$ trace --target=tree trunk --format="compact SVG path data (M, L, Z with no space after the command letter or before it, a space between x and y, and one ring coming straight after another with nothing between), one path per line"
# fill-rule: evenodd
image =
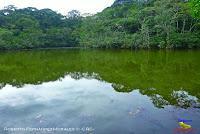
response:
M184 18L182 29L182 33L186 32L185 31L186 20Z

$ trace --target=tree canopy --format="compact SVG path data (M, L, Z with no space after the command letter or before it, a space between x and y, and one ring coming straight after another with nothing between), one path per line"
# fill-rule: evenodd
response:
M80 33L80 45L83 46L95 47L112 48L171 48L200 48L200 22L199 18L193 15L192 11L200 11L192 8L191 7L189 2L181 0L150 0L152 1L140 2L135 2L116 5L106 9L103 12L91 17L86 18L82 23L79 33Z
M78 43L74 37L73 35L73 31L75 26L75 24L77 28L77 23L80 20L76 18L70 18L70 20L64 16L50 9L45 9L39 10L35 8L31 7L26 8L22 9L17 9L13 6L11 5L7 7L6 7L2 10L0 10L0 49L27 49L31 48L50 47L67 47L76 46ZM71 14L73 17L73 12ZM72 22L76 22L76 23L72 23Z
M33 7L29 7L21 9L18 9L13 5L8 6L1 10L0 11L0 49L28 49L35 48L58 47L83 47L106 48L200 48L200 0L158 0L138 1L122 2L122 0L118 0L110 7L98 14L86 17L81 17L80 12L76 10L72 10L65 16L49 9L42 9L40 10ZM117 2L121 4L116 4Z

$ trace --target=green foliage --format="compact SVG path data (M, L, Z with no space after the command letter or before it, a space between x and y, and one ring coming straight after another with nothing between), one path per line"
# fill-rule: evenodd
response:
M2 49L6 49L12 47L9 45L9 41L13 39L12 38L13 33L10 31L6 29L2 28L0 28L0 48Z
M22 18L18 19L15 23L16 29L20 29L18 30L22 31L30 29L37 28L38 26L38 25L37 21L30 18Z
M108 82L117 92L130 92L138 88L142 94L150 96L156 94L160 95L173 104L176 104L172 92L182 90L187 91L190 95L195 96L200 99L199 89L200 85L200 61L199 63L200 55L199 51L152 51L144 51L110 50L92 50L78 49L62 50L58 50L19 51L4 52L0 53L0 75L1 73L0 82L0 90L4 85L8 84L13 86L22 87L26 84L32 84L37 85L45 82L56 81L68 74L75 79L86 78L93 74L94 78L98 78L104 82ZM190 102L193 104L194 100Z
M76 38L73 34L74 28L78 26L78 23L81 23L80 19L78 19L79 21L73 19L69 19L49 9L45 9L39 10L35 8L29 7L30 8L18 9L14 8L14 6L9 6L4 9L0 11L0 49L28 49L46 47L67 47L76 46L77 44ZM77 17L76 19L81 16L76 16Z
M85 18L81 26L78 30L80 34L80 45L85 47L116 48L180 48L200 48L199 41L199 20L190 15L188 2L169 0L155 0L144 3L146 2L127 4L117 5L106 9L101 13L94 16Z
M73 10L64 16L49 9L45 9L39 10L32 7L21 9L17 9L11 5L0 11L0 49L20 49L48 47L76 47L113 48L159 48L163 49L170 48L200 48L200 41L199 36L200 32L199 5L199 0L190 0L189 2L181 0L151 0L147 1L133 1L130 3L116 4L93 16L82 18L79 11Z
M194 17L199 18L200 20L200 0L190 0L191 11Z

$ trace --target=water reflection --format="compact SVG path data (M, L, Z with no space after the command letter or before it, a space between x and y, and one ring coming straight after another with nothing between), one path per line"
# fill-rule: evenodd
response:
M68 127L77 128L90 127L94 129L93 133L121 133L125 134L136 133L142 134L171 133L178 127L178 119L181 118L193 120L190 125L199 132L198 127L200 120L200 109L192 108L192 107L185 109L178 107L171 106L163 97L157 94L151 94L143 95L139 92L143 90L136 89L131 92L127 93L116 92L113 87L113 84L102 80L94 79L100 77L96 74L91 75L87 74L74 73L66 76L55 81L48 82L44 82L41 84L34 85L30 84L25 84L21 87L16 87L8 84L0 90L0 134L7 134L7 131L3 131L3 127ZM186 92L173 91L174 98L181 98L181 96L188 97ZM66 134L66 132L47 132L49 133ZM29 132L16 132L16 134L29 134ZM158 109L165 104L166 104L165 109ZM156 91L156 89L148 89L151 91ZM124 88L121 84L118 88ZM84 133L80 131L75 133Z
M113 51L109 50L68 50L40 50L36 51L8 52L0 52L0 90L8 84L20 88L27 84L38 85L51 81L55 81L63 78L68 75L77 80L82 78L95 79L111 83L116 92L131 92L136 89L139 89L140 93L144 95L148 95L152 100L155 106L161 108L167 105L173 105L184 108L191 107L198 108L200 95L199 89L200 87L200 64L199 60L200 56L200 51L135 51L117 50Z

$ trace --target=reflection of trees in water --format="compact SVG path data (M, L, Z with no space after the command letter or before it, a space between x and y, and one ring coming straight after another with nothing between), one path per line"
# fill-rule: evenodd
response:
M164 108L164 106L171 104L166 100L163 98L163 96L156 94L148 96L151 98L152 102L156 107L160 108Z
M158 90L155 88L148 88L146 89L139 89L141 94L143 95L147 95L151 100L155 107L162 108L163 108L167 105L174 105L178 107L185 108L191 107L196 108L200 108L200 105L199 100L197 97L190 95L189 94L189 93L183 90L177 91L172 90L168 90L170 94L164 93L166 94L162 94L162 90ZM81 78L90 79L96 79L102 81L104 81L100 76L99 74L92 72L94 73L85 72L87 73L75 72L68 72L70 73L65 73L65 75L69 75L72 78L76 80L83 79ZM112 83L112 86L115 91L120 92L131 92L137 89L134 89L124 85L115 83ZM10 83L9 84L18 88L23 87L23 85L26 83L18 82L15 80L14 80ZM0 89L1 89L7 85L5 83L1 83L0 85ZM44 82L38 81L33 85L38 85L43 83ZM61 77L58 80L64 77L65 76Z
M173 90L171 91L167 94L162 94L162 91L156 90L147 90L147 91L143 89L139 91L144 95L146 95L150 97L152 101L152 102L156 107L161 108L162 108L167 105L172 105L183 108L187 108L191 107L196 108L200 108L200 106L199 99L196 97L191 95L190 96L188 92L182 90L178 91ZM170 93L172 94L169 94ZM163 95L160 95L161 94Z
M115 91L120 92L130 92L134 90L129 87L125 86L121 84L112 83L112 87L113 87Z
M0 89L1 89L6 86L5 85L4 83L0 83Z
M78 72L68 72L70 73L65 73L65 75L58 78L56 76L53 80L41 81L34 81L34 83L25 83L15 80L15 79L9 82L5 83L0 83L0 89L1 89L7 85L5 84L8 84L14 86L18 88L20 88L24 86L26 84L38 85L44 83L42 82L46 82L60 80L66 76L68 75L72 78L76 80L78 80L82 78L89 79L95 79L103 81L102 80L102 79L98 74L93 72L94 73L87 73L89 72L84 73ZM51 76L50 78L52 78Z
M175 98L176 104L177 106L185 108L189 107L200 108L200 106L199 99L197 97L189 95L187 92L182 90L183 91L173 91L171 95L174 100Z
M96 73L92 72L94 73L87 73L89 72L84 73L78 72L72 72L74 73L71 72L67 74L71 76L71 78L72 78L77 80L83 78L89 79L93 79L102 80L100 76Z
M194 108L200 108L200 104L197 98L194 96L189 95L186 91L173 91L172 95L170 96L173 97L168 99L170 100L166 100L163 98L164 97L157 94L149 96L151 99L153 103L156 107L162 108L167 105L173 105L183 108L193 107ZM176 102L173 102L174 101Z
M180 91L176 91L172 90L171 92L168 92L172 94L165 94L159 95L163 92L154 88L149 88L147 89L139 89L141 94L146 95L150 98L155 107L162 108L163 108L168 105L174 105L178 107L185 108L193 107L194 108L200 108L200 103L198 98L194 96L188 94L190 93L187 92L182 90ZM115 91L120 92L130 92L134 90L121 84L119 84L113 83L112 86L115 90Z
M41 50L37 51L30 51L14 52L0 53L0 89L9 84L17 87L21 87L25 84L32 84L37 85L46 82L55 81L68 75L75 79L87 78L88 79L95 79L111 83L116 92L130 92L136 89L140 89L140 93L150 97L155 106L162 107L167 104L164 100L168 101L171 105L175 105L183 107L193 106L194 107L198 107L192 99L188 100L184 97L175 95L172 91L177 91L183 87L188 94L200 98L199 87L200 82L199 80L200 65L199 60L200 54L199 52L191 51L186 52L184 51L134 51L136 52L131 51L117 50L113 51L103 50L104 51L96 50L47 50L49 51Z
M9 83L0 83L0 91L2 89L8 84L16 87L19 88L23 87L26 83L20 82L14 80ZM39 81L39 82L32 84L34 85L38 85L43 83Z

